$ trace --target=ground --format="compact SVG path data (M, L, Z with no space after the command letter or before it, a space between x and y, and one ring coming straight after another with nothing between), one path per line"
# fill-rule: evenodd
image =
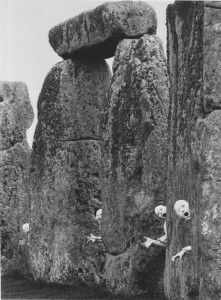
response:
M103 288L102 288L90 287L83 285L76 287L72 287L63 285L53 284L48 284L41 282L37 282L30 278L25 278L18 276L6 276L1 278L1 300L8 299L67 299L107 299L127 299L122 297L115 297L111 295ZM138 297L134 298L129 299L149 300L153 300L144 296ZM157 300L163 300L162 298Z

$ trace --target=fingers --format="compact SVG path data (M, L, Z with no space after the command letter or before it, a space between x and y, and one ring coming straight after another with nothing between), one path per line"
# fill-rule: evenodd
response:
M92 239L88 239L87 244L90 240L93 244L95 241L95 240L91 238Z
M174 256L172 257L172 261L174 261L179 258L179 259L183 259L182 258L185 252L183 251L180 252Z
M175 261L175 259L179 258L179 255L176 255L172 257L172 261Z
M193 249L192 248L191 246L186 246L188 247L183 248L181 252L180 252L176 255L172 257L172 261L173 261L177 258L183 259L181 258L183 257L185 253L189 252Z
M88 239L87 244L89 241L94 242L95 242L95 240L92 234L88 237L85 237Z
M147 248L149 248L150 244L148 242L148 244L145 242L140 244Z
M177 259L181 259L183 257L179 254L176 255L172 257L172 261L175 261Z

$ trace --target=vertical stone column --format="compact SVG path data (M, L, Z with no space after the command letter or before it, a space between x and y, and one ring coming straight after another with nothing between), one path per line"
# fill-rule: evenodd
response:
M98 233L98 223L94 216L97 206L97 201L100 197L101 190L100 181L100 121L102 105L111 76L109 68L103 59L93 59L80 58L76 59L69 59L55 65L48 74L44 82L38 102L38 122L34 138L31 175L32 189L32 221L31 252L32 266L35 278L41 279L45 281L73 284L80 282L85 282L89 284L102 283L104 259L104 250L102 244L87 242L87 236Z
M94 216L97 201L92 199L100 198L101 189L99 172L101 165L100 140L100 117L104 98L110 82L110 72L103 58L113 57L118 44L123 38L134 37L139 37L145 33L152 34L156 32L157 23L155 11L147 3L127 1L105 3L90 11L84 12L77 16L63 22L52 28L49 33L49 42L56 53L66 60L53 68L49 73L45 81L38 103L39 119L35 135L32 160L32 171L31 175L33 192L32 213L32 224L34 229L32 237L32 258L35 277L44 280L71 284L80 281L101 283L103 266L103 247L98 244L87 244L87 236L99 228Z
M30 271L29 268L28 253L26 245L19 245L19 242L22 238L22 224L29 222L30 213L29 184L28 185L31 150L28 145L26 138L26 131L32 124L34 115L29 98L27 87L23 82L3 82L0 82L0 186L1 218L1 260L2 274L15 272L26 273Z
M139 39L128 39L121 41L116 51L113 67L113 77L104 108L102 123L102 136L103 140L102 153L103 172L102 181L102 205L103 209L102 228L102 239L108 251L105 270L107 286L116 294L131 295L147 293L149 297L153 296L160 297L164 294L162 281L163 277L165 248L154 245L147 249L141 246L145 236L155 239L163 235L163 222L158 219L154 212L154 208L159 204L166 204L166 166L167 144L167 116L169 101L168 79L166 63L161 42L156 36L145 35Z
M219 247L221 222L219 217L221 188L220 181L221 160L220 141L220 109L221 105L220 94L221 37L220 33L221 13L219 2L192 2L180 1L168 7L167 12L168 46L168 58L171 88L170 93L171 101L169 117L169 138L168 183L168 248L166 258L165 283L165 289L168 299L220 299L221 295L220 270L220 252ZM174 202L179 199L185 199L190 203L191 220L185 221L177 218L173 208ZM192 245L192 253L184 256L182 260L171 261L172 256L188 245Z

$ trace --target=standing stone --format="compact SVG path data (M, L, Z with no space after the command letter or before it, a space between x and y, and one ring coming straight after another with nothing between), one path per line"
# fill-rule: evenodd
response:
M105 272L107 286L117 294L130 295L147 292L149 296L161 297L163 293L163 277L165 248L154 245L147 249L140 245L144 240L144 236L156 239L163 235L163 223L154 213L155 206L166 203L166 165L167 143L167 114L169 101L168 94L168 81L167 68L161 41L155 36L145 35L139 39L126 39L121 42L117 49L113 66L113 77L104 108L102 123L102 136L103 140L102 155L103 168L102 185L102 205L103 209L102 226L102 238L108 253Z
M220 93L221 65L221 33L220 29L221 23L221 10L217 2L204 2L198 1L194 2L178 1L173 5L169 5L167 11L168 47L168 59L170 72L171 96L169 127L169 136L168 185L168 236L169 246L166 256L165 285L166 296L171 300L183 299L216 300L221 299L221 253L220 249L221 233L220 205L221 189L220 181L221 167L221 117L220 110L221 106ZM191 221L180 221L172 208L177 199L185 199L190 203ZM172 256L179 252L181 248L192 245L192 253L184 256L182 260L171 261Z
M0 103L1 107L0 114L0 151L8 150L14 146L18 143L26 141L26 131L32 125L34 115L29 98L27 87L23 82L12 82L0 81Z
M19 245L19 240L23 239L22 224L29 222L29 216L30 210L28 177L30 162L31 151L27 143L26 136L26 130L31 126L34 116L29 97L27 87L23 82L0 82L0 177L1 221L1 258L2 274L16 272L25 273L29 272L28 250L26 245Z
M156 14L152 7L144 2L120 1L118 2L108 2L101 5L92 10L85 12L58 25L52 28L49 33L49 42L56 53L65 59L70 58L77 54L81 56L84 51L84 55L92 57L99 56L102 58L108 58L114 56L116 48L120 40L129 37L131 38L141 36L147 33L152 34L156 33L157 23Z
M77 60L67 60L55 65L46 77L38 102L38 122L34 138L32 161L31 179L33 192L32 197L32 218L31 255L34 278L50 282L55 282L67 284L75 284L79 282L94 283L102 283L102 275L104 263L103 244L87 242L87 238L91 233L98 235L98 223L94 217L101 191L100 180L100 137L99 126L103 101L110 79L110 70L104 60L93 60L79 59Z

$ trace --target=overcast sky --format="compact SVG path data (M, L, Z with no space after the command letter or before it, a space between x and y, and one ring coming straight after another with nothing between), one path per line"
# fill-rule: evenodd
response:
M37 101L45 77L54 64L62 60L53 50L49 44L48 39L48 33L51 28L61 22L67 19L75 16L84 11L92 9L101 4L108 1L80 0L0 0L0 39L1 43L0 52L0 80L15 81L22 81L26 83L28 87L30 99L35 113L35 121L27 133L29 145L31 146L34 132L37 120ZM169 3L173 3L175 1L149 1L143 0L148 3L156 10L158 22L158 27L157 34L163 42L164 48L166 50L166 9ZM113 59L108 60L111 65Z

